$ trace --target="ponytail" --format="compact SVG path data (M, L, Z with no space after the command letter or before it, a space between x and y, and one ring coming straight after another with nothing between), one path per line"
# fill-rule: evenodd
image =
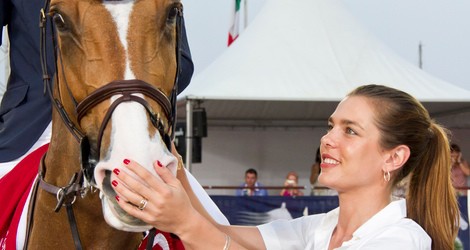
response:
M459 210L455 191L452 185L450 170L450 149L447 134L443 128L431 121L430 136L430 140L428 144L428 150L424 151L412 173L409 185L407 197L407 211L408 217L412 219L422 226L432 239L432 249L453 249L455 239L457 235L459 224Z

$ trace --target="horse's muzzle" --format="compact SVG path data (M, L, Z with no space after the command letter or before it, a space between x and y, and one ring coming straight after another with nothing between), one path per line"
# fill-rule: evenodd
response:
M117 194L111 185L112 179L112 172L109 168L104 170L100 170L104 173L104 178L98 183L101 183L100 187L100 196L102 203L103 214L106 221L109 225L119 230L134 232L143 232L149 230L154 226L149 225L141 220L132 216L127 213L120 207L115 198ZM176 173L177 159L172 154L169 163L167 166L175 175ZM129 170L121 168L122 171L127 171L129 174ZM151 172L156 176L157 176L155 172ZM98 168L99 171L99 165Z

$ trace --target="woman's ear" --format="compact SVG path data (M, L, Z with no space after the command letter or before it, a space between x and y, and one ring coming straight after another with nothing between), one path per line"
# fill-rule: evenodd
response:
M410 150L408 146L404 145L400 145L389 151L389 154L387 155L385 167L384 171L391 171L389 172L396 170L400 168L406 163L409 158L410 154Z

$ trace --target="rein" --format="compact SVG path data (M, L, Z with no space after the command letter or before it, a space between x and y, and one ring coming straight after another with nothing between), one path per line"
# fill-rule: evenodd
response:
M100 158L101 143L104 131L116 107L123 102L136 102L141 104L146 110L154 127L158 130L168 149L171 149L171 141L174 134L176 122L176 102L178 77L180 69L181 47L181 21L183 14L182 7L174 7L177 13L176 26L176 72L174 85L169 98L160 90L149 84L139 79L127 80L117 80L109 83L97 89L78 104L74 98L64 75L64 80L67 91L74 104L77 124L73 120L63 105L59 88L59 78L56 76L57 92L59 97L54 96L51 78L47 69L46 42L47 19L51 16L45 13L49 8L50 0L45 0L44 8L40 12L40 55L44 90L49 96L54 107L59 114L64 124L80 145L81 170L72 176L67 186L58 187L48 183L44 180L44 176L46 167L43 158L38 176L40 188L57 197L57 204L54 211L58 213L62 205L66 207L75 247L81 250L82 246L72 206L76 199L77 195L84 197L94 182L93 171ZM87 136L83 131L79 124L82 118L97 105L115 95L121 95L110 106L100 126L96 147L91 147ZM164 124L159 114L154 112L148 102L143 98L134 94L141 94L160 104L169 126ZM51 20L52 42L54 49L55 67L58 73L57 58L61 59L60 49L56 44L53 24ZM155 230L150 230L149 240L155 236ZM62 61L60 59L62 74L64 71ZM28 237L27 236L25 247L27 246ZM147 250L153 247L148 245ZM30 224L27 231L31 230Z

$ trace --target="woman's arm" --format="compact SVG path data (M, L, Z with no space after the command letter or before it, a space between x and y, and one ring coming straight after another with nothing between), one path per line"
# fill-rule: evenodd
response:
M248 249L264 249L266 248L262 239L261 235L259 231L256 227L242 226L227 226L218 224L206 210L199 200L196 195L193 191L187 177L186 173L181 156L178 153L172 144L172 152L178 159L178 164L177 177L181 184L184 188L190 200L192 205L200 214L221 231L229 235L233 240L237 242L244 247Z
M470 174L470 168L468 162L464 160L463 160L459 163L458 163L460 168L461 168L465 175L469 176Z

